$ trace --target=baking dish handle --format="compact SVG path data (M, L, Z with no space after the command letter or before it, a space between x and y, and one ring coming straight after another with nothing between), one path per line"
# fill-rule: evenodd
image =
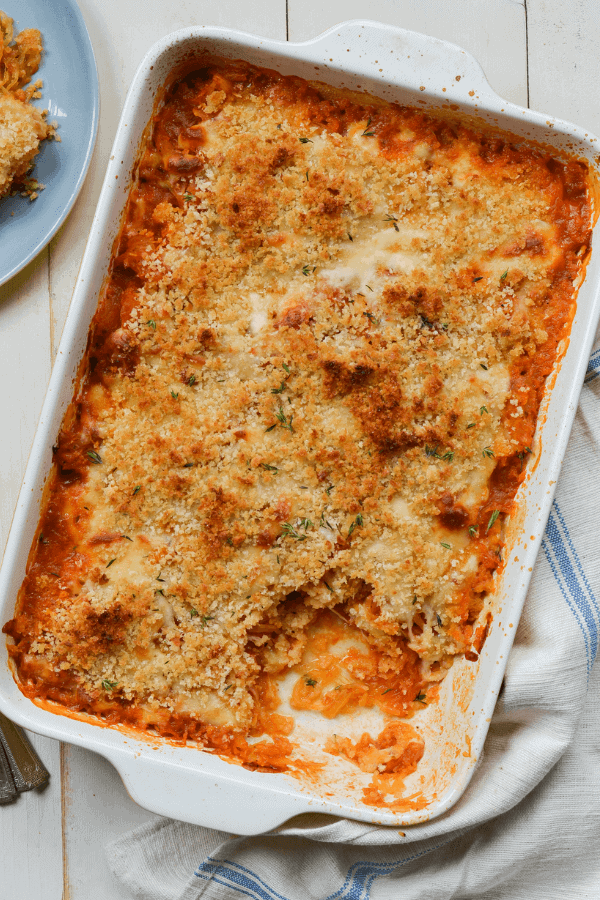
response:
M487 105L492 100L501 101L502 106L513 105L501 99L489 84L481 66L471 54L455 44L419 33L369 20L349 20L328 30L314 39L303 43L286 44L287 49L294 46L305 48L309 46L321 51L324 61L344 58L347 49L351 50L353 70L380 81L386 81L385 65L387 61L393 64L394 81L400 80L408 87L420 93L438 96L445 102L460 103L474 108L485 97Z
M233 778L229 772L221 771L221 760L214 760L219 771L205 771L179 764L171 764L166 767L164 759L108 753L104 747L99 751L108 758L118 771L131 798L141 807L165 816L237 835L253 835L270 831L295 815L309 810L309 800L291 792L289 783L272 782L280 776L266 774L262 776L270 782L268 800L265 803L265 786L256 783L256 774L234 766ZM232 769L230 765L222 763L223 769Z

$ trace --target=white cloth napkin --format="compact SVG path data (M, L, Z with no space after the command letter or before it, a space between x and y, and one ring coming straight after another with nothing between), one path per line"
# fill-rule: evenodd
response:
M254 837L237 837L163 818L141 827L107 845L107 860L115 876L140 900L372 900L572 900L600 900L600 672L591 670L597 649L600 618L600 529L597 522L600 493L600 345L596 341L556 496L507 669L504 688L494 714L481 763L462 799L445 815L430 822L398 830L315 814L300 815L272 832Z

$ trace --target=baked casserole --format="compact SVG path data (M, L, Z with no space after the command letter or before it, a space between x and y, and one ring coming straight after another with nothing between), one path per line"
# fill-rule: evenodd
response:
M590 239L591 206L586 165L475 125L328 89L241 62L213 61L171 81L147 131L108 276L90 332L79 385L55 446L55 466L15 616L5 627L21 690L38 702L205 747L252 768L283 772L299 764L292 715L281 714L279 685L290 669L297 677L289 698L291 710L311 709L329 718L377 706L388 722L379 736L329 741L328 749L374 775L366 802L393 806L405 776L416 769L425 744L408 719L436 700L437 686L458 654L476 665L491 617L487 602L502 562L505 523L534 447L534 434L545 383L567 339Z

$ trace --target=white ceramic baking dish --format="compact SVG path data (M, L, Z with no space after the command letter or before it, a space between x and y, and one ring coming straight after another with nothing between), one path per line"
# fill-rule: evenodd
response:
M309 747L312 758L328 763L321 782L310 784L288 775L253 772L192 747L177 747L167 742L140 740L125 731L101 726L89 717L70 718L38 707L18 690L10 670L4 641L0 648L0 709L18 723L38 733L80 745L102 754L114 764L135 801L153 812L239 834L258 833L276 826L297 813L317 811L391 825L408 825L437 816L449 809L465 790L481 752L554 493L600 311L600 258L595 254L588 265L568 346L544 399L542 420L526 480L519 491L520 509L509 526L509 557L493 601L494 621L478 664L458 660L443 683L439 701L417 717L428 748L417 773L407 779L407 795L419 788L429 800L425 808L402 813L368 807L361 802L361 774L341 760L322 753L318 744L331 731L355 736L381 723L371 710L330 722L312 713L300 714L294 738ZM158 42L144 58L128 94L16 510L0 577L0 621L11 618L39 517L40 500L52 462L52 447L73 390L73 385L123 209L141 137L150 116L156 94L173 68L192 55L209 53L234 58L347 89L364 91L401 103L474 115L491 125L585 158L596 171L599 143L579 127L506 103L491 90L478 63L466 52L446 42L372 22L347 22L304 44L285 44L223 29L198 27L179 31Z

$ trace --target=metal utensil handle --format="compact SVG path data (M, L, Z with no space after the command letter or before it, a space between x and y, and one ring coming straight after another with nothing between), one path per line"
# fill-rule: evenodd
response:
M1 743L0 745L0 804L11 802L18 796L12 775L12 772Z
M23 730L0 713L0 745L8 762L16 790L20 792L43 786L49 779L49 773L42 763Z

